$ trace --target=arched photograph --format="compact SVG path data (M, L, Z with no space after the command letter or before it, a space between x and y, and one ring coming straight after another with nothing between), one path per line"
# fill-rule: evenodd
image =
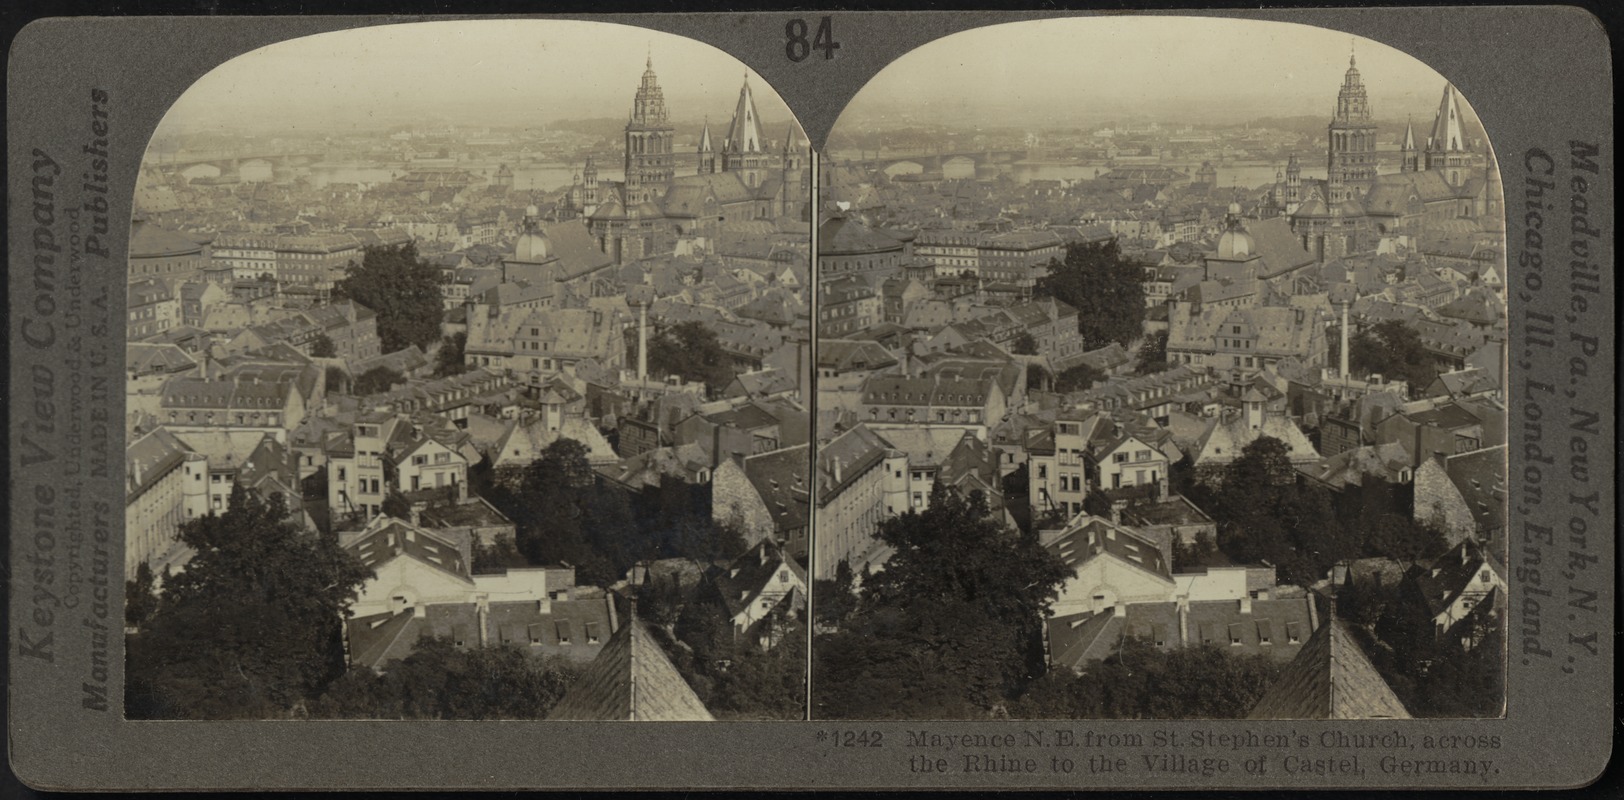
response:
M819 165L817 466L812 715L832 719L1367 719L1500 717L1504 711L1506 594L1505 225L1496 156L1468 102L1439 70L1380 42L1293 23L1144 16L1042 20L980 28L940 38L890 63L859 92L834 125Z
M378 719L761 720L805 717L810 356L811 180L808 143L784 102L759 76L721 49L670 34L598 21L487 20L370 26L281 42L239 56L203 76L170 108L147 148L135 197L128 268L126 717L133 719Z

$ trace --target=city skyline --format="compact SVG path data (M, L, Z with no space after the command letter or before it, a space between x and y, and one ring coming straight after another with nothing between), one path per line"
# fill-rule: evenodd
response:
M765 119L794 119L772 86L734 57L707 44L676 35L611 23L561 20L480 20L453 22L417 22L329 32L280 42L240 55L205 74L176 101L154 133L154 141L173 134L215 131L250 131L262 134L369 130L394 127L429 116L463 121L467 127L542 126L557 121L630 116L629 87L635 87L647 60L660 71L674 118L684 123L708 118L725 121L742 78L755 86Z
M881 127L904 114L918 121L985 125L1101 125L1117 119L1158 120L1202 124L1239 124L1258 118L1331 114L1327 93L1334 93L1352 54L1370 87L1373 113L1385 121L1411 117L1417 125L1428 124L1444 79L1437 70L1402 51L1370 39L1304 25L1248 20L1185 17L1079 18L1008 23L960 32L922 46L886 66L858 92L834 126Z

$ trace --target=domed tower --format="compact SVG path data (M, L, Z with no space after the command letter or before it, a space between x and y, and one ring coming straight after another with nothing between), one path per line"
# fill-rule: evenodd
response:
M1255 241L1242 223L1242 208L1238 202L1233 202L1229 205L1226 217L1226 231L1220 236L1217 247L1217 255L1218 259L1240 261L1252 258L1256 252Z
M551 243L540 225L539 209L534 204L527 207L521 234L516 242L514 255L511 260L515 262L537 264L549 261L553 256Z
M1350 64L1339 92L1333 118L1328 127L1327 185L1330 202L1337 203L1356 197L1376 174L1375 136L1377 128L1372 120L1366 89L1356 66L1355 56L1350 55Z
M625 129L625 184L627 205L649 201L671 181L674 171L672 146L673 130L650 56L634 99L630 117Z

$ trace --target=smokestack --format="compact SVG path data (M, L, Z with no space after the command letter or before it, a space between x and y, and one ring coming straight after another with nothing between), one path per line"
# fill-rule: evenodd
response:
M639 304L639 340L638 363L638 376L640 383L647 379L647 348L648 344L647 329L647 304Z
M1342 306L1340 333L1340 356L1339 373L1346 381L1349 371L1349 309L1351 304L1344 302Z

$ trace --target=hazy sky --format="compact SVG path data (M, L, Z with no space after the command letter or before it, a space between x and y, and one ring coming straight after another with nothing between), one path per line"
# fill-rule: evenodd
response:
M334 32L282 42L243 55L216 68L193 85L171 109L159 130L262 127L268 132L306 126L344 129L377 127L430 117L500 125L532 124L570 118L627 116L643 71L646 55L651 55L672 116L679 121L707 116L724 127L732 113L747 67L714 47L675 35L608 23L550 20L484 20L401 24ZM760 115L769 120L788 120L788 111L767 83L749 72Z
M1330 115L1353 48L1377 118L1415 114L1417 127L1430 122L1445 80L1417 59L1385 45L1333 31L1281 22L1177 17L1095 17L1004 24L963 32L932 42L898 59L878 74L847 109L861 123L902 110L939 121L957 117L984 124L1077 120L1080 124L1130 114L1208 122L1243 121L1257 116Z

